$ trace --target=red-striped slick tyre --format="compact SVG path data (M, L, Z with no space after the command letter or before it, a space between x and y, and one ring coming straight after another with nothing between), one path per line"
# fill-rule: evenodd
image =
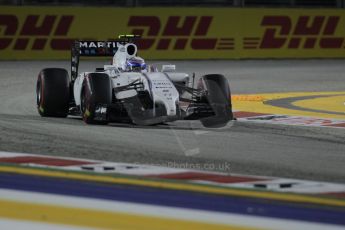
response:
M39 73L37 82L36 87L36 97L38 113L44 117L65 117L68 115L69 103L70 83L69 76L67 70L60 68L45 68Z

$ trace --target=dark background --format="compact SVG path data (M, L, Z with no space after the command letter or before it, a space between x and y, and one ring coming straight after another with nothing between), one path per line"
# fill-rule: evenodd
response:
M307 7L314 8L345 8L345 0L0 0L0 5L53 5L57 6L61 5L82 6L103 6L126 7L150 7L154 6L161 7L177 6L204 7L282 7L303 8Z

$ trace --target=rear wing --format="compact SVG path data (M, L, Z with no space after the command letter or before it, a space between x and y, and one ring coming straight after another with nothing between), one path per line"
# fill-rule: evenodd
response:
M83 40L77 40L72 43L71 52L71 80L73 81L77 78L78 74L79 60L80 56L91 57L111 57L117 52L119 44L124 45L128 43L135 43L133 42L141 36L135 35L120 35L118 39L111 40L107 41Z

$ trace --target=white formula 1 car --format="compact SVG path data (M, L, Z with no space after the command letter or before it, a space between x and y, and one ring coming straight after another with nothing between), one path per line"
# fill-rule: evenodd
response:
M134 43L138 36L126 35L112 41L75 41L71 50L71 79L69 76L67 70L59 68L46 68L39 73L36 87L38 112L41 116L62 117L69 115L81 116L86 123L106 124L111 121L120 122L125 121L140 125L150 125L177 120L200 120L205 127L220 127L226 125L228 121L233 119L229 84L223 75L215 74L204 75L197 81L197 87L193 88L195 76L190 77L185 73L175 72L175 65L163 65L160 71L152 65L146 65L143 59L137 56L137 47ZM112 65L106 65L102 68L98 68L94 71L78 73L79 61L79 56L113 56Z

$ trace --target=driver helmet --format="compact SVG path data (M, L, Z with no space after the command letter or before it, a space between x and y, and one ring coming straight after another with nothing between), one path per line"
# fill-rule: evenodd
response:
M133 57L128 59L127 58L126 65L126 70L129 71L137 72L141 72L141 71L146 69L146 65L145 60L139 57Z

